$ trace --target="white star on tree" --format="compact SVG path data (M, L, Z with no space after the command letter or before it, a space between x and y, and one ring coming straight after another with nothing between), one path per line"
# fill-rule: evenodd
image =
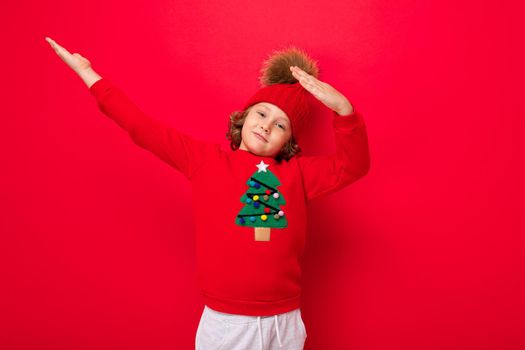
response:
M260 163L256 165L258 169L258 173L262 171L266 172L269 165L270 164L265 164L264 161L260 160L262 161Z

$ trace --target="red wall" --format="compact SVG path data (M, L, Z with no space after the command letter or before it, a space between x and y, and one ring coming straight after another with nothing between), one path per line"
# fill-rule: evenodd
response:
M0 349L191 349L203 304L197 286L193 228L190 209L191 189L183 176L131 142L130 138L100 111L86 87L53 52L43 37L47 36L90 59L96 72L118 84L143 110L194 135L227 144L225 136L228 113L239 108L256 89L260 63L271 50L290 43L305 48L320 62L321 78L343 92L366 119L372 158L370 174L345 189L310 205L308 243L304 263L303 315L308 332L307 349L403 350L418 349L523 349L525 345L523 183L524 118L523 97L523 8L506 2L452 1L247 1L72 1L30 1L2 6L2 122L0 142L0 273ZM304 153L321 154L334 150L330 113L320 109Z

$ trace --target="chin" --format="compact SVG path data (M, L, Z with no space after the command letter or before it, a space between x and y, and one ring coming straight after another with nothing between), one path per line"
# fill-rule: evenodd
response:
M267 157L271 156L271 154L269 154L269 152L262 150L257 147L247 147L250 152L256 155L260 156Z

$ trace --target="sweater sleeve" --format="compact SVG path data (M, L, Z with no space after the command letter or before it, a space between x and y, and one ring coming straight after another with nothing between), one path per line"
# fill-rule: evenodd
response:
M370 159L367 132L363 118L359 113L354 111L352 114L345 116L340 116L334 112L333 126L334 128L336 149L335 153L330 155L299 157L297 160L302 174L302 178L305 195L307 201L327 195L337 191L348 185L367 174L370 167Z
M117 87L106 78L102 78L96 82L89 88L90 92L96 99L99 109L106 115L112 119L129 134L133 142L142 148L147 150L179 171L189 180L204 161L209 153L220 145L199 140L178 131L174 128L148 116L144 113Z

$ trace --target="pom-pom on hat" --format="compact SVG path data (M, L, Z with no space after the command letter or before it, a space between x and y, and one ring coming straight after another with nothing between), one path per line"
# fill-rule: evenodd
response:
M306 90L302 86L294 76L290 70L290 66L297 66L307 73L317 78L319 70L317 64L304 50L292 46L281 50L274 51L264 62L260 71L261 75L259 79L261 87L246 103L244 109L246 109L255 104L261 102L266 102L274 104L284 111L290 120L292 127L292 134L297 142L307 121L309 115L311 94Z

